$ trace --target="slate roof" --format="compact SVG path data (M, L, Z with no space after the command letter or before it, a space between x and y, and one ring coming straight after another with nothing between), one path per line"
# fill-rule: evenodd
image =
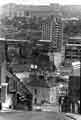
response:
M19 65L15 64L14 64L12 68L14 73L18 73L28 71L29 67L28 65L24 64L17 64Z
M44 80L43 79L41 80L38 79L38 80L35 79L31 81L27 84L30 86L35 87L42 87L49 88L49 87L48 83Z

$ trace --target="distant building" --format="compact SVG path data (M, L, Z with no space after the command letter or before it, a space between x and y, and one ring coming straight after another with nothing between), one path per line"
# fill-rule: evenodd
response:
M29 87L30 85L30 90L33 95L33 102L32 100L33 104L41 104L43 102L49 101L49 86L46 82L46 81L42 79L43 80L35 80L37 79L30 81L28 84Z
M65 49L65 59L68 60L72 61L79 60L80 59L80 55L81 51L80 47L79 47L75 45L80 45L81 43L81 37L79 36L80 37L75 36L77 37L70 37L68 41L68 44L66 44ZM71 46L70 47L70 45L71 45Z
M77 17L73 17L69 18L62 18L63 21L67 23L68 22L70 21L75 22L79 21L79 18Z
M53 14L55 15L59 14L60 10L60 5L58 4L52 4L43 6L41 5L27 5L29 6L25 5L20 5L12 4L13 3L5 5L2 7L2 18L4 14L4 16L7 16L13 18L14 16L21 17L26 16L24 17L29 16L33 16L42 17L46 17Z
M50 40L52 44L51 43L51 47L53 47L56 51L60 51L62 47L63 41L63 26L61 25L63 25L60 17L57 17L51 16L47 18L48 19L43 20L42 25L41 23L42 35L42 40Z
M50 84L45 81L44 79L40 80L37 79L36 81L36 79L31 81L27 84L30 90L33 95L33 102L32 100L33 104L49 103L57 103L58 101L58 92L59 94L58 89L57 87L59 87L51 83Z
M80 76L70 76L69 87L69 95L71 98L71 99L76 101L80 99Z

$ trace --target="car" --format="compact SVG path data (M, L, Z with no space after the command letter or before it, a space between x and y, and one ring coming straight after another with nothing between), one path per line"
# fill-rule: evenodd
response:
M35 104L37 105L33 105L33 110L37 111L41 111L41 104Z

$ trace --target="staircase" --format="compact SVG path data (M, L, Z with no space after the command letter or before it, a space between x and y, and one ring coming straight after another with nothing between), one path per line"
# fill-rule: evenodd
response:
M20 103L18 104L18 103L16 103L16 108L21 108L22 109L24 107L24 104L26 100L26 105L25 106L29 104L32 104L32 95L25 84L24 83L20 81L20 79L17 76L12 73L9 72L7 71L7 75L10 80L15 82L14 83L16 83L14 87L14 90L11 91L12 92L12 91L15 92L16 95L16 99L17 99L17 95L20 94L20 97L18 99L20 99L21 102L21 104ZM25 109L28 109L25 107ZM12 82L13 83L13 82Z

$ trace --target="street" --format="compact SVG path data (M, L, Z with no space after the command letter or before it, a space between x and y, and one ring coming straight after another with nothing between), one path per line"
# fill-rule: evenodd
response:
M65 117L62 113L50 112L37 112L31 111L33 112L24 111L22 112L10 112L0 113L0 120L70 120L70 117L69 119Z

